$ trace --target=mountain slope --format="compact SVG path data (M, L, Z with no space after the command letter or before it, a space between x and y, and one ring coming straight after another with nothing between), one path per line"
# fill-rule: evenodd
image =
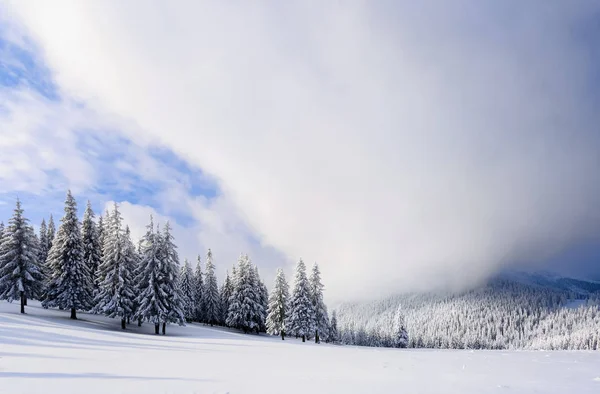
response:
M458 294L404 294L373 302L342 304L338 311L338 322L343 343L370 346L392 346L395 329L396 314L399 307L404 316L409 334L409 346L432 348L547 349L600 349L600 316L598 301L600 294L597 283L565 278L544 273L536 274L512 273L498 276L482 287ZM579 300L575 305L572 300Z

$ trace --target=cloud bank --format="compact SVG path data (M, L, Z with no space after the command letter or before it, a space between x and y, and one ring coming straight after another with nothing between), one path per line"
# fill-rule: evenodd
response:
M242 3L158 2L58 2L14 1L4 6L9 17L20 22L38 44L59 88L105 114L114 114L136 125L125 129L134 141L157 141L215 178L222 193L223 214L234 210L248 231L292 260L302 257L320 262L330 296L346 299L395 291L468 286L517 261L537 262L582 239L599 239L600 209L598 101L590 88L597 63L590 59L585 29L599 12L590 4L528 4L507 1L499 5L465 3L329 2Z

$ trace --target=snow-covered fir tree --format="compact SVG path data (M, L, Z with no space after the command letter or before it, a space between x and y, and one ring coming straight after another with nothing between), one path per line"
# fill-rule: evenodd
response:
M42 269L47 259L49 249L48 236L48 228L45 219L43 219L40 225L39 234L39 240L38 263Z
M122 226L122 217L115 202L112 214L105 226L106 233L104 239L102 263L98 267L99 273L98 277L103 279L98 283L98 290L95 300L94 312L103 314L111 318L120 318L122 330L126 328L126 323L133 313L133 303L135 298L133 276L136 263L135 258L135 249L131 241L129 231L124 232Z
M322 285L320 272L317 262L313 266L309 282L310 282L310 289L311 299L313 307L315 319L315 343L320 343L320 336L326 336L329 330L329 319L327 309L323 297L323 290L324 286Z
M268 314L266 320L267 333L274 335L280 335L282 340L284 340L286 332L285 327L287 313L287 309L289 301L289 287L282 269L278 269L274 286L269 297L268 308Z
M337 314L335 310L334 310L331 317L327 342L333 343L337 343L339 341L339 337L337 325Z
M398 348L406 348L408 345L408 334L405 326L404 317L402 311L399 306L396 313L395 331L395 335L394 337L395 341L394 345Z
M76 310L88 310L92 307L93 293L93 285L89 270L83 259L83 249L79 222L77 218L77 204L69 189L65 203L64 215L49 252L48 262L51 273L51 278L47 292L46 298L42 304L46 307L52 307L57 306L71 311L71 318L76 319Z
M228 270L227 270L225 279L221 287L220 292L221 308L220 306L221 313L220 320L220 324L226 325L226 322L229 309L229 301L233 292L233 284L230 278Z
M266 332L267 329L266 324L267 312L268 314L269 296L268 289L260 277L257 265L254 266L255 271L255 275L257 279L257 292L258 290L260 308L258 313L259 329L262 332Z
M33 229L28 223L28 219L24 217L20 201L17 198L16 207L12 217L2 232L2 242L0 248L0 299L11 301L19 299L21 303L21 313L25 313L26 298L38 298L42 289L43 276L38 263L39 250Z
M179 289L183 299L184 307L184 315L187 321L190 322L194 320L195 316L195 299L194 292L195 280L193 271L189 262L186 258L184 264L181 268L179 284Z
M47 231L47 240L48 244L47 245L48 251L50 250L53 244L55 236L56 236L56 228L52 214L50 214Z
M203 315L203 309L204 287L204 275L202 271L201 262L201 258L198 254L196 267L194 273L194 304L195 318L197 322L202 322L204 318Z
M165 303L166 308L161 318L163 324L162 329L163 336L166 334L166 323L176 323L180 325L185 325L184 306L183 298L179 290L179 259L171 230L170 223L167 222L160 237L160 257L162 261L161 268L161 290L165 297Z
M204 322L211 325L219 323L220 317L220 300L217 280L215 274L215 268L212 259L212 251L208 249L206 260L205 275L204 289L202 301L203 309Z
M140 261L140 271L136 281L139 291L136 301L139 306L136 313L135 317L141 321L148 321L154 323L155 327L155 334L159 334L161 318L167 313L167 305L166 294L162 288L162 281L163 279L161 269L162 262L160 259L160 238L155 231L153 220L151 216L147 230L142 239Z
M246 333L250 331L259 329L258 318L260 308L258 291L256 284L256 277L255 272L247 255L241 255L238 261L238 265L235 272L233 291L230 301L229 309L226 324L231 327L241 329Z
M303 342L315 331L315 317L311 297L310 285L306 275L306 266L301 258L296 266L294 288L290 304L290 312L288 318L288 322L286 325L290 334L298 337L302 337Z
M97 232L97 237L98 243L100 246L99 250L100 260L102 260L102 247L104 244L105 239L104 238L105 230L104 221L104 217L101 215L99 215L98 220L97 226L96 227L97 229L96 234Z
M97 271L99 266L101 263L101 257L103 254L104 244L101 244L98 236L98 229L96 228L95 215L92 209L91 203L88 199L82 223L83 258L89 270L94 286L94 293L96 293L98 289L99 283Z

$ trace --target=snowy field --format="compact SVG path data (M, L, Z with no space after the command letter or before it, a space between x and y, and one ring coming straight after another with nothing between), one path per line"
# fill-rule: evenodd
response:
M133 324L126 332L120 331L120 321L81 313L78 321L68 320L68 312L42 309L37 302L30 302L27 315L19 315L17 303L0 302L0 394L35 393L100 393L104 394L131 393L303 393L478 393L600 393L600 352L536 352L401 350L318 345L291 340L282 341L272 337L249 335L195 324L184 327L167 326L167 336L153 336L153 326L145 324L140 328Z

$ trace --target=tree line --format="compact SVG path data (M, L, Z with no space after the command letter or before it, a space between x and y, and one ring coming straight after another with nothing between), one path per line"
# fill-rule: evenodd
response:
M22 314L29 299L40 300L44 308L56 308L69 311L71 319L77 319L77 311L85 311L120 319L123 330L132 322L154 324L156 334L165 333L168 322L183 325L187 322L200 322L205 324L226 326L248 332L264 332L284 338L289 335L308 340L338 342L337 321L334 311L330 320L323 296L323 287L319 266L315 263L308 277L305 263L300 259L296 265L293 291L291 293L283 271L278 269L274 286L270 294L261 278L257 266L243 253L219 287L211 250L207 252L203 270L200 255L194 269L186 258L181 266L171 227L168 221L162 228L151 217L144 235L135 246L128 226L123 226L123 219L116 203L111 210L96 218L89 200L80 223L77 214L77 203L70 190L66 197L63 216L57 229L51 214L48 223L42 219L38 235L29 223L19 200L7 226L0 222L0 298L9 301L19 300Z

